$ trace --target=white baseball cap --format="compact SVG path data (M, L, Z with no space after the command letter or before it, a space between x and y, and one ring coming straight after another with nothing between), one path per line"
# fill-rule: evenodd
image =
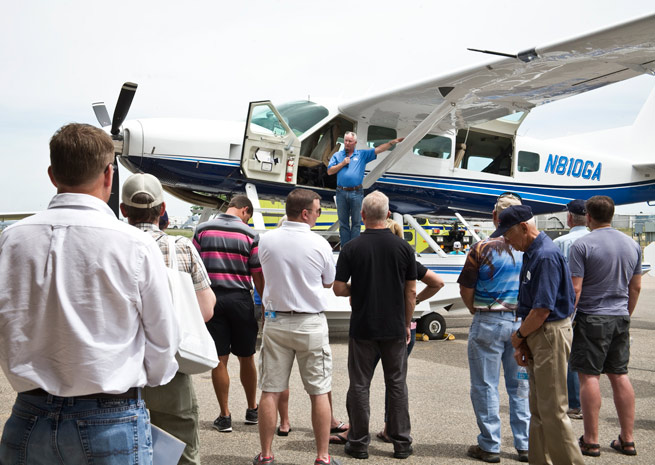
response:
M142 173L138 173L130 176L123 184L121 197L124 204L132 207L145 209L157 206L163 204L163 190L160 181L153 175ZM137 203L132 200L138 194L147 194L154 199L149 203Z

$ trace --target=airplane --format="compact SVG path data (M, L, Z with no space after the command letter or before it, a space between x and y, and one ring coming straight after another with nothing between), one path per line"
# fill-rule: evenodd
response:
M633 127L633 137L625 141L625 153L604 153L589 150L570 141L567 145L517 136L517 130L532 108L643 74L655 74L655 14L556 44L532 49L490 63L332 107L308 101L298 101L275 106L270 101L250 102L247 123L218 121L153 118L124 121L137 85L126 83L121 92L112 122L102 102L93 105L102 127L111 127L119 160L131 171L142 171L156 175L173 195L195 204L210 207L220 205L220 197L244 191L246 183L254 184L261 198L281 199L295 186L307 186L318 192L326 203L333 204L335 177L325 174L325 165L338 149L345 130L357 132L359 148L378 145L396 136L406 139L371 163L363 186L368 190L377 188L389 196L392 210L401 214L424 215L463 213L488 216L498 195L506 191L517 192L536 214L560 211L571 198L587 198L599 194L610 195L618 205L655 199L655 166L648 158L651 145L643 142L652 132L654 100L651 96ZM627 154L641 161L627 163Z
M99 123L112 134L117 159L132 172L146 172L158 177L168 192L189 203L210 208L220 208L228 197L245 191L256 198L283 199L295 186L307 187L320 194L325 205L333 207L337 176L327 176L326 168L331 156L341 148L345 131L354 131L358 137L358 148L375 147L398 136L405 139L369 165L363 185L367 191L378 189L389 197L391 210L410 223L414 215L446 215L489 216L500 193L514 192L538 214L562 211L569 200L602 194L612 197L617 205L655 200L655 163L651 160L655 113L655 91L651 94L630 130L624 133L623 151L590 150L587 139L539 140L517 135L518 129L533 108L644 74L655 75L655 14L560 42L514 54L472 49L501 59L335 106L301 100L276 106L270 101L250 102L246 122L153 118L125 120L137 87L133 82L123 85L112 120L102 102L92 104ZM113 201L117 210L119 182L116 177ZM461 261L444 258L443 263L461 267Z

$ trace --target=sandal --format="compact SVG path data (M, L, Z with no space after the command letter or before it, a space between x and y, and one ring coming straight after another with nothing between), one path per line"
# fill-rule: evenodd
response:
M329 441L330 444L338 444L342 445L346 444L347 440L347 437L342 433L337 433L335 434L330 436Z
M347 425L343 422L340 422L337 426L330 429L330 433L334 434L335 433L342 433L347 432L348 428L349 430L349 425Z
M276 432L278 436L280 436L284 437L288 436L291 431L291 428L288 428L290 429L286 431L282 431L279 426Z
M618 445L616 440L614 440L610 443L610 447L615 450L625 455L633 456L637 454L636 448L634 442L624 442L619 434L618 439L619 443ZM626 449L626 447L630 447L633 449Z
M381 431L377 433L376 437L382 441L386 443L390 443L392 442L388 435L383 431Z
M592 450L595 449L600 449L600 445L598 444L586 443L584 440L584 435L579 438L579 446L583 455L594 457L600 457L600 450Z

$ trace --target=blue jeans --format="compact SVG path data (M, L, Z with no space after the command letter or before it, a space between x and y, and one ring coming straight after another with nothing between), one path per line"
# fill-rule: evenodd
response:
M38 396L19 393L12 410L12 414L5 425L0 446L0 463L9 465L19 464L42 465L70 464L119 465L151 465L153 452L150 420L143 401L135 399L97 399L65 398L54 396Z
M478 437L478 445L485 451L497 454L500 450L501 432L501 425L499 413L499 394L498 387L501 364L503 365L506 389L509 397L510 424L514 438L515 449L528 450L528 435L530 419L528 398L518 398L517 391L518 383L517 374L518 366L513 357L514 350L511 343L511 335L520 325L512 312L477 312L473 319L468 338L468 353L471 383L470 395L480 433Z
M336 200L337 212L340 229L340 241L342 247L349 241L359 236L361 231L361 210L363 198L363 192L361 189L353 191L347 191L337 188L336 195Z
M569 409L577 409L581 408L580 397L580 387L579 382L578 373L571 370L570 363L567 366L567 381L568 399L568 403Z

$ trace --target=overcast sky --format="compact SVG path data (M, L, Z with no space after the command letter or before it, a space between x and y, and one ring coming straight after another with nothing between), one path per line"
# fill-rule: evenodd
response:
M55 191L47 177L49 139L56 129L71 121L97 124L90 103L104 100L111 115L122 83L129 80L140 84L128 118L178 117L244 120L249 100L270 99L277 103L309 97L317 102L349 100L474 65L490 58L465 50L469 47L514 53L536 46L541 46L655 12L653 1L551 1L547 2L471 0L464 2L411 1L255 1L227 2L205 1L158 1L30 0L4 3L0 23L0 212L44 210ZM519 133L544 138L631 124L655 82L654 77L643 77L533 110ZM189 204L169 200L171 215L187 216Z

